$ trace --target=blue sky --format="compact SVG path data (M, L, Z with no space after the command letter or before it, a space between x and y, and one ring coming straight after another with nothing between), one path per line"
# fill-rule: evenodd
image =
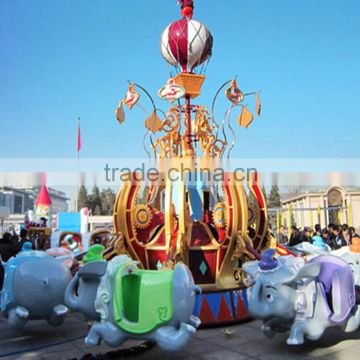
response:
M143 115L139 109L128 114L126 121L120 128L114 117L114 110L127 89L127 79L140 83L154 95L167 79L168 69L159 52L159 37L164 28L180 15L175 0L0 0L0 157L42 157L73 158L76 153L76 118L80 115L82 119L83 157L115 158L142 157ZM205 23L214 35L214 54L207 71L207 79L198 102L210 105L217 88L225 81L237 75L239 86L245 91L262 89L263 115L247 130L237 127L237 146L233 157L358 157L360 153L359 131L360 45L360 28L359 24L360 0L196 0L195 18ZM226 101L219 101L219 115L225 111ZM157 103L164 109L168 106L157 98ZM143 105L150 106L144 99Z

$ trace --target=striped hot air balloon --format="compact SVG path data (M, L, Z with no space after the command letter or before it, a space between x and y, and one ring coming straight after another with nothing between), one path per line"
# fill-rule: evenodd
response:
M172 65L180 68L182 72L192 72L198 66L202 64L211 57L212 54L213 38L206 26L199 22L194 20L181 19L172 23L166 28L161 37L161 51L162 55L167 62Z

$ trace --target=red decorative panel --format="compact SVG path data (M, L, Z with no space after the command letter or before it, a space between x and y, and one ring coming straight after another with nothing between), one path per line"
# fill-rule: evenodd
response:
M259 188L258 185L253 185L253 191L255 192L256 196L257 199L261 209L263 209L265 206L263 197Z
M218 320L220 320L222 322L226 322L234 320L234 318L225 300L224 296L221 296L219 313L218 316Z
M216 266L216 262L217 250L208 250L204 251L200 250L189 250L189 266L191 270L194 277L195 283L200 284L215 284Z
M147 252L149 264L149 269L152 270L156 270L159 268L157 267L159 260L161 264L162 264L166 263L168 259L165 250L154 250L148 249Z
M205 296L204 297L202 301L200 312L199 316L202 322L207 323L214 323L215 321L215 319L212 312L207 300Z
M203 225L200 223L196 223L196 221L193 225L192 232L192 237L191 235L192 242L191 246L203 246L210 245L211 241L207 232Z
M128 198L127 205L127 209L131 209L132 207L132 203L136 190L137 187L134 185L132 185L131 188Z
M243 300L242 296L242 292L240 289L238 292L238 297L237 312L236 316L238 320L241 320L248 317L249 315Z
M134 234L132 228L132 223L131 214L129 211L126 215L126 223L128 232L129 240L131 240L134 236Z
M134 250L139 258L144 268L146 268L146 263L145 250L143 246L139 245L136 241L132 241L132 243L131 243L134 249Z
M145 229L137 229L137 239L142 243L148 244L146 243L150 242L150 236L151 235L153 230L160 225L164 225L164 217L163 213L159 212L155 213L152 211L153 216L149 227Z
M230 234L231 236L233 221L233 209L229 209L229 217L227 227L229 236Z

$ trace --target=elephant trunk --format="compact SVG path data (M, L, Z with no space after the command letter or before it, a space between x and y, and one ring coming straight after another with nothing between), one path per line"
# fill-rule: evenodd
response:
M79 281L79 276L80 275L76 274L67 287L65 294L65 303L70 309L74 311L78 311L79 309L79 299L76 295L76 288L78 287Z
M163 351L170 352L174 352L179 351L184 348L189 341L191 337L197 330L192 326L181 322L180 328L176 329L175 327L169 326L165 326L159 329L154 333L155 337L154 339L158 345Z
M262 283L260 279L257 279L251 291L250 296L251 294L249 301L249 312L251 316L258 319L262 319L268 317L267 309L263 308L266 307L266 303L262 302L261 299Z

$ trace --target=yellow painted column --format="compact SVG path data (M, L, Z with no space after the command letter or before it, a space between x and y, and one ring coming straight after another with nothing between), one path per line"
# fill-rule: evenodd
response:
M276 222L277 232L279 232L280 226L280 211L277 211L276 216Z
M313 211L314 210L310 209L310 226L312 230L314 227L313 215Z
M318 205L317 212L318 220L318 224L322 225L321 224L321 207L322 206Z
M341 225L342 223L341 219L341 215L342 209L340 209L337 214L338 214L338 224Z
M288 220L287 218L288 230L289 236L291 236L292 229L291 231L292 223L292 207L293 206L289 205L288 210Z
M351 209L351 205L352 204L348 203L347 208L347 222L349 226L352 226L352 222Z
M281 225L285 226L285 213L283 210L281 213Z

